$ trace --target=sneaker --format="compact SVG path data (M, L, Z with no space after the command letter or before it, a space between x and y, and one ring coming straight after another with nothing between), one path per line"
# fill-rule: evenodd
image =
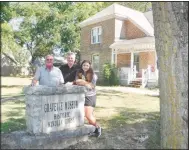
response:
M95 129L95 131L88 134L89 136L93 136L100 137L101 133L101 127L99 127Z
M96 137L100 137L101 135L101 131L102 131L101 127L99 127L95 129L96 133L95 131L96 135Z

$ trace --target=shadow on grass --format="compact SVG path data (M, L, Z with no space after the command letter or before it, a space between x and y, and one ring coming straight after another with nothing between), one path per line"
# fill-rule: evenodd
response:
M7 122L1 123L1 132L7 133L15 131L20 130L26 129L26 122L25 117L21 118L17 118L19 119L11 118L6 121Z
M100 90L98 91L97 92L97 96L117 96L123 98L124 98L126 94L127 94L129 93L125 93L114 90Z
M27 85L1 85L1 88L22 88Z
M110 93L113 94L123 94L123 93L123 92L116 90L112 90L106 89L108 90L102 89L101 89L96 91L98 92L96 93L100 93L107 94L105 93L110 94ZM128 94L126 93L124 93L124 94Z
M101 125L105 127L105 126L108 128L103 129L103 131L106 135L106 133L110 133L109 136L114 138L113 142L115 143L111 145L117 145L115 144L121 142L123 143L121 145L120 143L121 148L128 148L130 148L125 145L125 147L124 147L124 143L130 137L133 142L135 142L135 146L139 143L140 143L145 146L146 149L159 149L160 147L160 113L158 112L151 112L147 113L147 112L144 113L138 112L134 109L128 109L119 107L119 113L118 115L111 118L102 120L103 119L97 119L97 120ZM148 137L144 141L140 141L140 139L140 138L145 136ZM120 137L125 138L123 141L119 141L119 138L116 137ZM131 147L135 149L140 147ZM116 147L112 146L111 148L115 148ZM139 138L137 141L136 137ZM128 134L133 133L130 135Z
M1 126L1 132L8 133L13 131L25 129L26 128L25 113L25 103L24 99L18 99L14 101L9 101L2 104L3 109L1 113L2 117Z
M20 103L22 100L24 103L24 94L20 94L20 95L5 97L1 97L1 103L8 101L14 101L15 99L15 103Z

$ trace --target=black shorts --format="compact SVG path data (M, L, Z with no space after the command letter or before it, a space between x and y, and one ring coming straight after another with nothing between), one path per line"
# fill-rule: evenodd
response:
M95 107L96 105L96 95L92 96L85 96L85 102L84 106L88 106Z

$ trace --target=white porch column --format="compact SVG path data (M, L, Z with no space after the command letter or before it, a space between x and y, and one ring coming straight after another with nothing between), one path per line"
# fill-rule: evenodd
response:
M111 63L111 64L115 64L117 67L117 53L116 49L112 49Z
M133 68L134 57L134 53L132 52L131 52L131 59L130 64L131 62L130 67L132 71Z
M111 52L112 50L111 57L111 64L114 64L114 49L112 47Z
M129 81L133 80L133 66L134 58L134 54L131 50L131 56L130 69L130 76L128 81L131 82Z
M158 57L157 59L157 53L155 48L155 67L157 70L157 61Z
M115 49L115 65L117 68L117 49Z

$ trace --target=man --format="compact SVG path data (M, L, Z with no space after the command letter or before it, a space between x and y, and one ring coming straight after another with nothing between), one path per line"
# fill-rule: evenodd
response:
M38 81L39 81L39 85L53 86L57 86L64 83L64 79L62 74L59 68L53 66L53 63L54 59L52 55L47 55L45 58L45 66L43 66L39 68L38 68L32 81L32 84L30 85L35 86L37 82Z
M62 73L64 78L65 84L73 84L73 82L75 79L76 74L77 70L81 67L79 65L75 64L75 60L76 56L75 53L71 52L68 52L66 58L67 60L67 64L62 65L60 68L60 69Z

